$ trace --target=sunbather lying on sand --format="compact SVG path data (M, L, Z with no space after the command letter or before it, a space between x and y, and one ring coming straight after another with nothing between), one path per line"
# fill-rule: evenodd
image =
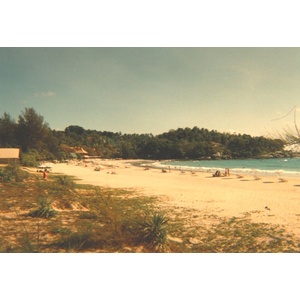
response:
M229 168L227 168L226 167L225 172L223 175L218 169L213 175L213 177L221 177L230 176L230 173Z
M224 174L223 176L219 170L217 170L213 175L213 177L220 177L224 176Z

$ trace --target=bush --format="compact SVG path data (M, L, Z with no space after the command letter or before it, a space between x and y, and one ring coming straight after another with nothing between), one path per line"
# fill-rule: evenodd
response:
M82 251L86 243L89 243L92 235L93 226L92 223L86 222L81 222L77 228L77 231L71 231L65 228L61 228L59 233L63 235L61 239L58 243L59 246L64 248L69 252L77 252Z
M75 183L70 177L66 176L59 176L56 178L56 182L61 186L65 188L72 189L74 188L76 184Z
M37 199L37 209L28 214L33 217L49 218L54 217L57 213L51 206L52 202L50 202L47 198L41 197Z
M13 181L20 182L27 178L29 176L27 172L21 170L18 163L10 163L9 165L4 168L0 168L0 180L6 182Z
M167 224L169 220L166 216L159 212L154 212L154 214L146 219L142 224L141 222L140 227L142 231L142 240L151 246L157 251L161 252L165 252L168 248L167 243Z
M23 153L21 156L21 162L23 166L32 167L36 167L38 165L37 161L36 154L32 152L28 152L30 153Z
M12 178L10 173L9 175L5 170L4 168L0 168L0 180L5 182L10 181L11 181Z

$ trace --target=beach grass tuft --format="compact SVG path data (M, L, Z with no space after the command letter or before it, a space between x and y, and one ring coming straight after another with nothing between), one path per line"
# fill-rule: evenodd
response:
M160 212L154 212L152 215L148 216L144 222L140 223L140 224L142 239L145 242L155 249L156 251L161 252L166 252L168 249L168 240L167 235L168 231L167 228L169 220L167 216Z
M57 212L52 208L52 201L49 201L49 199L44 197L39 197L37 200L36 205L38 207L28 214L32 217L49 218L56 216Z

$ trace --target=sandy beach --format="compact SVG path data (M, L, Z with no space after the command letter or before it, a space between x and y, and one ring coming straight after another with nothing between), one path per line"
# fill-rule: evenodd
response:
M227 177L216 178L210 173L199 172L195 173L187 172L183 173L178 170L171 170L164 173L161 169L137 167L138 161L130 160L106 160L100 162L101 171L95 171L95 165L91 163L84 164L64 163L53 165L53 173L59 173L74 176L82 183L114 188L121 188L134 190L138 194L150 196L158 196L162 205L179 208L195 209L207 214L213 214L222 217L239 217L249 215L254 222L262 222L282 225L300 237L300 180L289 178L287 182L280 182L276 177L263 177L258 180L251 176L240 178L233 174Z

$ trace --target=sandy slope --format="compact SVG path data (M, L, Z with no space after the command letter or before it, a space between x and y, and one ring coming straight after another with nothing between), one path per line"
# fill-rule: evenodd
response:
M55 164L53 167L53 172L66 174L76 176L82 183L119 188L135 189L139 193L150 195L161 196L163 200L164 205L189 208L200 210L204 213L212 214L229 217L235 216L237 217L241 216L245 213L251 213L251 217L255 221L278 224L286 226L300 237L300 179L289 179L288 182L280 183L277 178L261 178L261 180L256 180L252 177L246 177L240 179L233 175L229 177L219 178L215 178L209 173L199 173L193 174L189 172L182 173L177 170L172 170L165 173L158 169L153 169L145 170L141 167L133 166L131 161L101 161L101 171L94 171L94 165L90 164L77 166L74 164Z

